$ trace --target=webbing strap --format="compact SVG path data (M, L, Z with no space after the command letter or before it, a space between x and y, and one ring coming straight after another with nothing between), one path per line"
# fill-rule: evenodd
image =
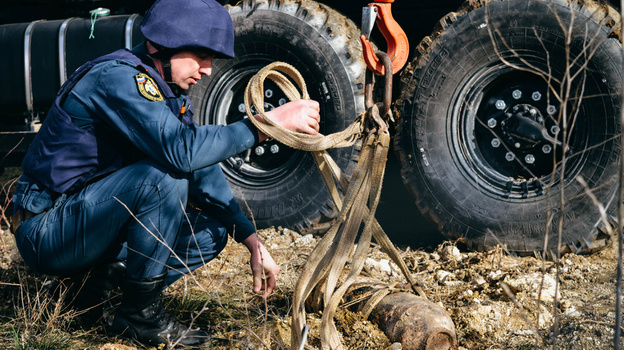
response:
M330 148L348 147L354 144L362 131L362 123L357 121L353 123L343 131L328 135L313 135L293 132L276 124L266 116L263 102L264 94L264 80L268 78L277 84L283 91L290 101L301 99L310 99L307 91L305 82L302 76L294 67L282 62L273 62L259 71L249 82L245 91L244 101L248 116L261 131L288 146L305 151L323 151ZM257 122L249 105L253 105L257 113L262 116L266 123ZM282 73L289 75L299 86L300 92Z
M343 131L328 135L311 135L289 131L272 122L264 113L263 81L268 78L275 82L290 100L309 98L303 78L295 68L283 62L274 62L261 70L251 79L245 92L245 106L250 120L265 134L293 148L311 151L333 200L340 213L314 249L303 268L294 291L291 339L291 349L297 349L301 341L301 334L306 322L305 301L315 288L321 288L323 313L321 325L321 344L323 349L343 349L338 332L333 321L334 314L344 294L362 270L373 237L399 267L416 293L425 298L424 292L418 286L398 252L377 221L374 216L379 201L390 139L387 129L381 128L375 133L363 133L365 119L379 120L379 112L377 106L358 116L355 121ZM363 144L360 158L349 182L325 149L352 146L361 137ZM351 260L351 267L345 280L337 287L339 281L349 259ZM259 122L252 114L251 104L266 123ZM300 91L294 85L284 74L292 78L299 87ZM368 311L374 307L373 303L367 303ZM344 196L340 195L336 182Z

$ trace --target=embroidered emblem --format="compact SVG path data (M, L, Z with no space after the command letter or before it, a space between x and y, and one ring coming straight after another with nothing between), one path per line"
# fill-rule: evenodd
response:
M151 101L163 101L162 95L153 79L148 75L144 73L140 73L135 75L135 79L140 95Z

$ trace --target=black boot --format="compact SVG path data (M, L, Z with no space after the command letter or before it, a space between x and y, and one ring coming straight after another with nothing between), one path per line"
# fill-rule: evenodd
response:
M208 334L198 329L190 329L165 310L161 298L161 292L165 285L166 271L165 273L145 280L139 281L127 279L122 282L122 302L109 322L108 329L110 333L134 340L147 345L170 344L176 343L184 345L198 345L209 341Z
M77 312L77 317L82 327L86 329L91 328L108 315L119 302L115 300L115 296L120 293L116 291L125 275L126 268L124 263L120 261L116 261L108 264L99 265L85 272L76 274L69 277L64 283L67 283L69 288L64 298L70 308Z

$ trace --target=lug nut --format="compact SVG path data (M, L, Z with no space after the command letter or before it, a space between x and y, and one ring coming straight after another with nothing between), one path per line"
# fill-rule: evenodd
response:
M499 147L501 143L499 139L495 138L491 140L491 143L492 147L497 148Z
M525 157L525 162L528 164L533 164L535 161L535 157L531 154L527 154Z
M548 144L546 144L542 146L542 152L546 154L550 153L552 150L552 146Z
M560 129L557 125L553 125L550 129L550 132L555 135L559 133Z
M529 111L529 114L532 116L536 116L537 114L537 110L533 108L532 107Z
M244 113L246 109L245 106L244 102L243 104L242 102L240 105L239 103L238 110L239 112Z
M540 92L536 91L532 93L532 96L531 96L534 101L538 101L540 100L542 96Z
M278 153L279 151L279 146L276 144L274 144L270 146L270 152L274 154Z
M264 147L260 146L259 146L257 147L256 147L254 151L256 155L260 156L264 154L265 152Z
M487 123L490 128L492 128L496 127L497 123L497 122L494 118L490 118Z
M511 152L507 152L505 156L505 159L508 161L513 161L515 157L513 153Z
M519 90L517 89L512 92L512 97L517 100L518 98L519 100L522 96L522 92Z
M280 106L285 104L287 101L285 98L280 98L278 102L278 103Z
M267 98L271 98L273 95L273 91L271 89L267 89L266 91L265 89L265 97Z
M500 110L502 110L506 108L506 105L504 101L502 100L497 100L495 104L495 107Z
M555 113L556 111L556 107L553 105L548 105L547 109L547 113L551 115Z

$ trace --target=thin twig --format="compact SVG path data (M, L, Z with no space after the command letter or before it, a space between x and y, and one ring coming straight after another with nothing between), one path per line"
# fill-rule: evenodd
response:
M619 178L617 216L618 234L617 264L616 271L616 296L615 319L614 349L619 349L622 324L622 312L621 308L622 304L622 277L623 269L622 262L623 236L622 230L623 220L624 180L624 154L620 154L620 161ZM622 90L620 114L620 129L624 124L624 92ZM624 149L624 137L620 137L620 149ZM624 16L624 7L621 3L620 8L621 19Z

